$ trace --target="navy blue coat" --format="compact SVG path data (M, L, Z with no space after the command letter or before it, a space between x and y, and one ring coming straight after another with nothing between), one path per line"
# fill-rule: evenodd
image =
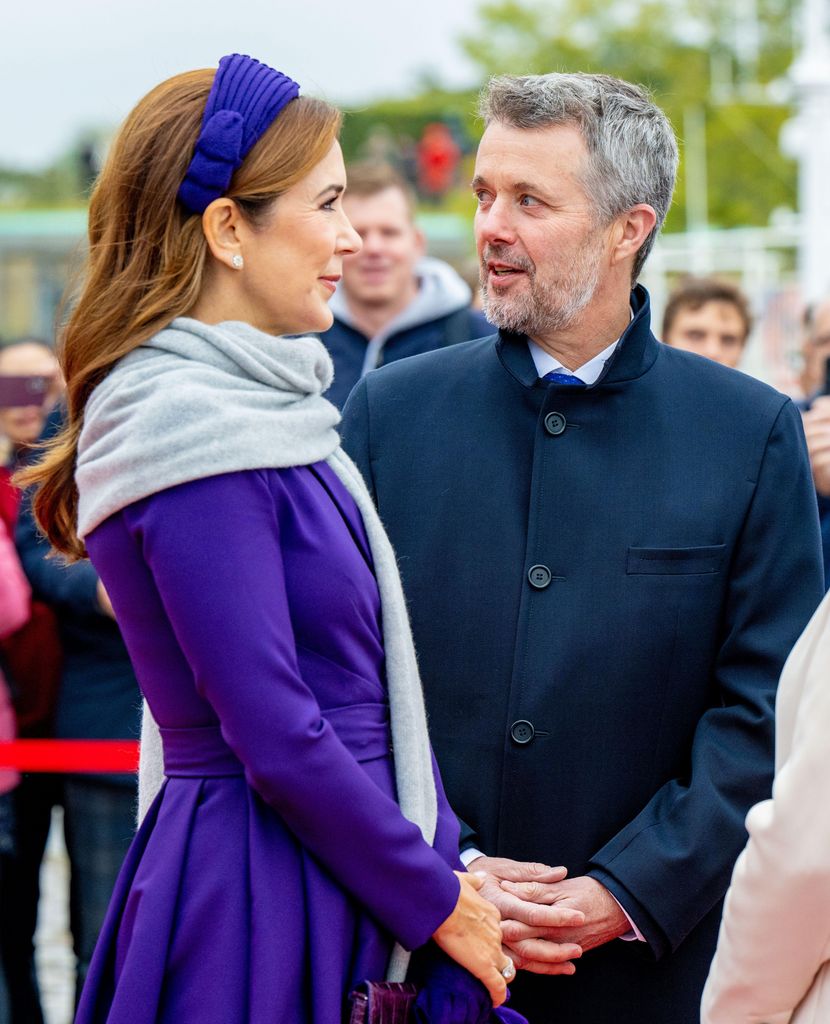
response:
M824 593L815 498L799 414L787 397L740 373L660 344L650 332L648 295L640 287L631 295L635 316L599 382L585 390L540 383L524 337L503 334L405 360L368 375L353 392L342 422L345 445L365 476L399 557L427 697L431 734L450 801L486 854L566 865L573 876L589 872L605 884L635 919L649 944L615 941L585 955L574 977L523 976L515 985L516 1004L536 1024L693 1024L715 944L721 904L734 861L746 840L743 820L750 806L769 794L773 764L773 704L781 664Z

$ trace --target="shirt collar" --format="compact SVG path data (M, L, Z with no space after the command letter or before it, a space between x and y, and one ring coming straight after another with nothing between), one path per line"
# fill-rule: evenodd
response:
M619 338L583 365L573 370L569 370L554 356L545 350L529 337L527 341L529 350L535 364L539 378L544 378L548 373L561 371L573 375L587 385L591 385L595 383L601 374L606 363L610 358L619 343ZM633 310L630 317L633 318Z

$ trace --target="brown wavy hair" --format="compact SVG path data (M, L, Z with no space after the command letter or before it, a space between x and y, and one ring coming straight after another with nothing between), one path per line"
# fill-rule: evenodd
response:
M33 507L38 523L54 547L72 561L87 556L77 532L78 493L74 478L78 442L88 397L118 361L195 304L202 288L208 252L200 217L187 211L177 199L177 191L192 157L215 70L189 71L163 82L139 102L120 129L91 197L89 212L89 250L81 292L62 334L57 351L67 386L67 415L64 429L46 445L43 458L17 475L16 484L34 487ZM272 202L303 177L324 157L339 134L341 113L323 101L303 96L289 103L254 147L234 175L227 192L255 228L267 218Z

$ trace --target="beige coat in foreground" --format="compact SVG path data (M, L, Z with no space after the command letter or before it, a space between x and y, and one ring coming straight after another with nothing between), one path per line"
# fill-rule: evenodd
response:
M819 607L784 666L777 700L776 774L772 799L755 805L747 817L750 840L736 864L726 903L716 954L703 995L701 1024L830 1024L830 760L830 594Z

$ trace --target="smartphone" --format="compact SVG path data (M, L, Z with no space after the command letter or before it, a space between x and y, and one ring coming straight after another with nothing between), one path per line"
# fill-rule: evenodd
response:
M823 395L830 395L830 357L825 360L824 373L824 381L821 393Z
M54 378L50 376L31 375L29 376L0 376L0 408L42 406L54 382Z

